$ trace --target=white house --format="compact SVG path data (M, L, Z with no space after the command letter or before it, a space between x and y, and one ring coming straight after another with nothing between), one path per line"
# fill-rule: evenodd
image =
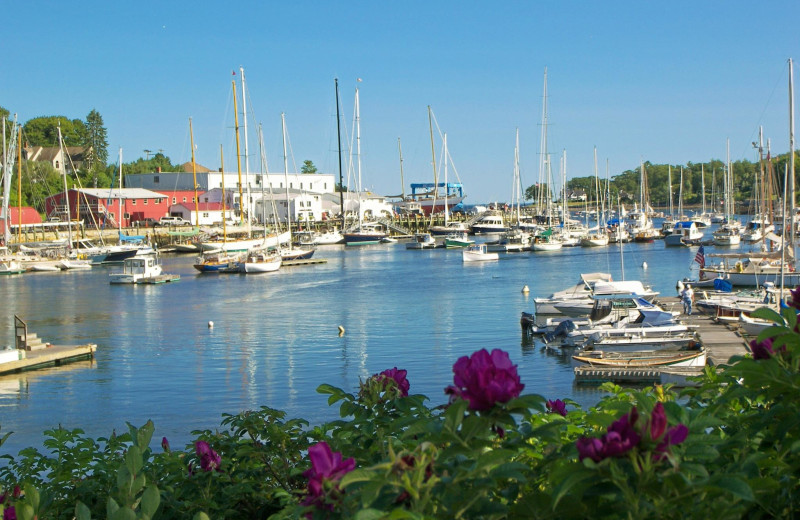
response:
M344 205L346 213L353 214L360 214L360 219L365 220L389 217L393 216L393 207L391 203L386 201L386 197L377 195L370 192L363 192L360 195L354 192L348 192L344 194Z
M199 202L197 205L198 212L195 212L195 204L185 204L181 203L172 205L169 209L170 215L179 216L195 225L198 223L197 216L199 213L199 225L205 226L221 223L224 219L235 220L234 210L226 207L223 214L221 202Z
M290 192L289 196L288 205L285 195L279 197L273 196L272 200L268 197L260 198L254 202L254 206L253 213L256 220L261 222L265 217L269 223L273 220L273 199L277 220L280 222L287 222L287 212L290 216L293 223L322 220L323 216L326 212L323 208L323 197L319 194L315 194L304 192L294 193Z

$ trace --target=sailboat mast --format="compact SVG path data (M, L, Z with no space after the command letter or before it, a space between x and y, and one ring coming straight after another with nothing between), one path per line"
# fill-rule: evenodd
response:
M540 147L539 176L539 180L540 186L537 195L537 213L541 214L543 200L544 178L550 179L550 159L548 154L547 139L548 116L547 103L547 69L545 66L544 74L543 95L542 124ZM548 192L551 187L548 179L546 186ZM549 203L548 205L548 213L549 211Z
M401 200L405 200L404 180L403 163L402 149L401 144L401 140L398 136L398 143L399 163L400 167L401 189Z
M793 62L790 57L789 62L789 140L790 146L789 163L790 167L789 182L789 188L791 225L790 242L792 245L792 253L794 253L794 242L796 230L795 219L795 155L794 120L794 99L793 76Z
M18 131L18 174L17 185L18 191L17 195L18 213L17 239L17 243L21 243L22 239L21 231L22 227L22 185L21 181L22 173L22 133Z
M283 156L284 162L284 172L285 182L286 200L287 222L287 229L291 238L291 221L292 223L290 208L290 200L288 176L288 161L286 139L286 135L285 114L281 112L282 130Z
M221 178L222 200L222 209L223 231L223 244L226 243L227 236L226 231L226 196L224 180L225 177L224 172L224 161L223 146L220 144L221 170L223 174Z
M432 111L430 105L428 105L429 129L432 157L433 174L434 184L435 187L438 182L438 177L436 163L435 147L433 130L432 125ZM431 226L433 223L433 215L435 204L435 198L434 200L434 205L431 209ZM435 196L435 190L434 192L434 198Z
M725 190L726 192L724 201L725 203L725 207L726 219L730 222L733 218L733 212L735 208L733 199L733 177L731 169L730 156L730 141L728 137L726 141L726 183Z
M123 216L122 203L123 171L122 153L122 149L120 146L119 151L119 172L120 176L119 183L118 206L119 210L118 228L119 238L120 244L122 240L122 224Z
M68 249L71 249L72 245L71 223L72 221L70 208L68 186L67 188L66 171L63 159L60 166L63 180L65 200L68 228ZM63 152L63 140L59 123L57 129L58 133L59 145L60 150Z
M355 92L355 112L356 134L356 147L357 169L358 183L357 187L358 209L358 215L359 229L362 224L361 192L362 181L361 174L360 134L360 113L359 90L357 86Z
M705 183L704 168L704 164L701 164L701 181L702 203L702 212L705 217L706 210L705 197Z
M236 155L237 159L238 184L239 192L239 203L240 219L241 223L244 223L244 214L243 193L241 171L241 160L240 149L239 130L238 111L236 89L236 85L235 80L232 80L234 109L235 125Z
M340 109L338 85L338 78L335 78L336 113L337 117L337 140L338 160L339 176L340 208L342 219L342 230L344 230L346 225L346 218L343 197L344 189L343 180L342 163L341 146Z
M522 196L521 191L521 186L519 166L519 129L516 127L515 140L514 169L514 181L513 194L515 195L516 199L517 226L519 227L521 223L521 215L520 200Z
M669 211L670 217L674 217L673 191L671 171L671 165L668 165L668 180L669 202Z
M448 159L447 138L447 134L444 132L443 139L444 170L444 182L445 186L444 205L444 218L445 226L449 225L448 224L448 211L449 213L447 196L448 192L447 181L448 183Z
M192 119L190 116L189 120L190 128L190 141L191 151L192 171L193 175L194 197L195 206L196 222L196 226L200 227L199 220L199 212L198 189L196 170L195 152L194 148L193 135Z
M243 68L240 65L240 73L242 103L243 109L243 128L244 148L245 170L245 183L247 196L246 199L247 204L242 206L246 208L248 216L248 228L249 230L251 209L250 207L252 200L250 192L249 165L248 135L247 124L247 110L246 99L245 76Z

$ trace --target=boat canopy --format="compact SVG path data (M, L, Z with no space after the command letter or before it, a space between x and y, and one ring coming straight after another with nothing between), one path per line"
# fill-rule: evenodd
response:
M146 240L146 236L142 235L132 235L130 236L119 233L119 238L122 243L130 242L134 243L139 242L143 242Z

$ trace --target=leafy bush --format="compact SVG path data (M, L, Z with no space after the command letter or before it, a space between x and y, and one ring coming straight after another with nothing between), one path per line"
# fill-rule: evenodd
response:
M389 369L362 382L356 394L324 384L317 389L340 411L341 419L315 426L270 408L224 416L221 430L192 432L196 440L180 451L163 438L161 450L149 448L154 430L152 422L111 438L87 439L80 430L48 429L45 453L30 447L14 457L6 455L0 474L4 518L316 518L752 518L791 518L799 510L800 440L800 336L794 308L779 313L764 309L756 313L777 323L751 343L753 353L717 370L708 366L696 386L680 393L659 386L637 390L606 384L609 395L587 411L573 401L521 394L523 385L504 351L480 351L456 361L448 404L429 406L427 397L413 394L405 370Z

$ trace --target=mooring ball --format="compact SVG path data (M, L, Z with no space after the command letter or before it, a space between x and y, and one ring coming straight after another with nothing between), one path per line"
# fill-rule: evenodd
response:
M213 321L209 321L208 324L208 328L212 328L214 327L214 323Z

